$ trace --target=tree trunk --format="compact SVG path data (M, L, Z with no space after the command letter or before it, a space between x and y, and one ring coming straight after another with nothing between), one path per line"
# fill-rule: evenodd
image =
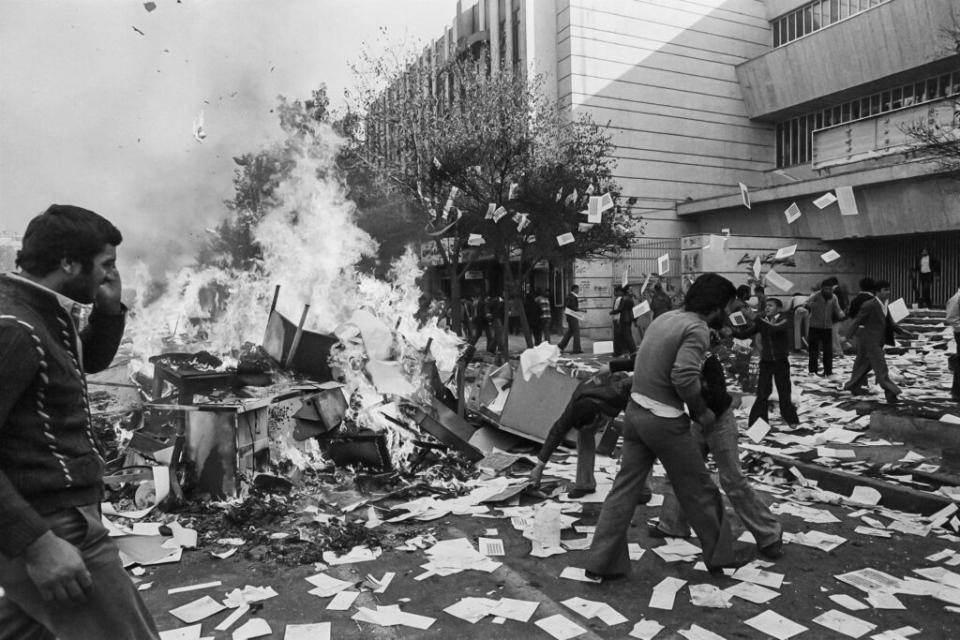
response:
M451 284L450 299L452 326L452 330L460 336L463 323L461 297L461 287L458 273L459 269L458 261L449 260L447 265L447 269Z

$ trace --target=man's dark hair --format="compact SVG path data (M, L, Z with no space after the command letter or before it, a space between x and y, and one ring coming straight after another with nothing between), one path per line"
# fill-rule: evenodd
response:
M861 291L872 292L876 290L876 284L875 280L871 277L868 276L863 278L859 282L859 286Z
M886 288L890 288L891 284L888 280L876 280L875 283L875 291L879 291L881 289Z
M839 281L834 275L822 281L821 285L821 289L822 288L829 286L833 287L839 285Z
M766 298L765 302L770 302L775 304L775 305L778 309L782 309L783 308L783 304L781 300L777 298L771 298L773 297L769 298Z
M742 300L750 299L751 295L751 291L749 285L739 285L736 290L736 297Z
M92 267L94 257L101 252L107 244L118 246L122 241L122 235L114 225L97 213L75 206L53 204L43 213L33 218L28 225L22 241L22 248L17 254L16 265L24 271L35 276L45 276L57 269L64 258L80 263L84 272L88 272Z
M575 284L571 286L570 290L573 291L579 291L579 286Z
M736 295L736 288L729 280L715 273L705 273L698 277L687 291L684 300L684 306L685 310L707 315L716 310L724 308Z

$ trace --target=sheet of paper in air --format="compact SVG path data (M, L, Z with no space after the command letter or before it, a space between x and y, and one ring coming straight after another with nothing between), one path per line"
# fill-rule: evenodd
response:
M902 297L890 303L888 307L891 317L895 323L898 323L909 315L909 310Z
M766 421L759 417L746 432L746 435L755 443L759 444L769 432L771 430L771 426Z
M648 273L645 278L638 295L642 295L646 289L649 284L652 274L653 273Z
M771 610L766 610L760 614L744 621L744 623L764 633L780 640L786 640L807 630L807 628Z
M741 202L746 208L751 209L751 204L749 191L747 186L743 183L739 181L738 185L741 197Z
M586 576L585 569L577 567L570 567L568 566L563 569L559 577L561 578L583 582L594 583L598 583L602 582L602 578L591 578Z
M600 208L601 212L604 212L614 207L614 201L612 195L608 192L601 195Z
M560 614L557 614L537 621L533 623L558 640L567 640L586 633L586 630L564 616Z
M786 247L781 248L777 251L775 255L775 259L784 259L795 255L798 245L794 244Z
M652 640L660 631L664 629L664 626L653 620L642 619L636 623L631 631L628 635L639 640Z
M558 246L564 246L575 242L575 239L572 233L569 232L556 236Z
M470 233L468 237L468 242L466 243L470 246L480 246L485 244L485 240L481 234Z
M587 216L588 223L596 224L601 222L602 218L601 200L601 196L590 196L588 203Z
M654 587L648 607L666 610L673 610L676 593L686 584L687 581L672 577L666 577Z
M196 624L189 626L160 632L159 635L160 640L199 640L201 636L202 624Z
M820 256L821 260L825 263L829 264L835 261L841 257L837 251L831 249Z
M506 216L508 212L503 206L499 206L494 212L492 218L494 222L499 222L502 218Z
M296 624L288 624L285 629L285 634L283 640L331 640L331 622L322 622L318 623Z
M753 264L752 270L755 278L759 279L762 269L762 265L761 258L757 256Z
M858 638L875 629L876 625L840 611L832 609L814 618L813 621L827 628L853 638Z
M771 268L767 273L765 277L766 278L766 282L773 285L785 293L790 291L795 286L792 282L782 276L773 269Z
M791 224L801 217L802 215L801 211L797 204L794 201L784 212L785 216L788 224Z
M204 619L226 609L226 607L209 596L205 596L201 598L176 608L169 611L169 613L186 623L191 624Z
M844 186L836 189L836 194L841 215L846 216L854 216L859 215L859 211L857 205L854 192L852 186Z
M658 275L662 276L668 273L670 269L670 258L669 254L663 254L657 259L658 271Z
M813 201L813 203L817 208L821 210L832 204L837 201L837 197L831 192L827 192Z
M779 596L779 592L751 582L740 582L724 590L727 594L758 604L763 604Z
M649 301L644 300L633 308L633 314L636 319L643 315L651 312Z

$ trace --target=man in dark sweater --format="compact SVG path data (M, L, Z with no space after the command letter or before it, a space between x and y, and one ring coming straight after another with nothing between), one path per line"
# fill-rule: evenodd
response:
M116 247L123 237L111 223L94 213L74 206L54 205L29 223L17 259L21 272L0 276L0 584L6 593L0 600L0 637L72 640L102 638L154 639L159 636L152 619L123 568L118 552L101 521L103 458L91 421L85 374L108 367L122 338L125 309L120 302L121 284L116 265ZM80 332L77 323L85 305L94 304L86 327Z
M775 382L777 389L781 415L791 428L798 426L799 419L791 398L792 389L790 377L788 321L782 314L782 304L779 299L769 298L764 302L764 316L756 318L747 329L734 331L734 335L741 339L746 339L759 333L761 348L756 398L750 413L748 424L752 425L759 417L768 421L768 401Z
M596 432L601 416L613 418L619 415L628 404L632 382L629 376L608 385L600 381L610 372L622 372L632 370L635 361L632 357L613 360L593 377L581 383L576 389L560 417L553 424L538 454L538 461L531 473L531 480L534 487L539 487L543 471L552 454L563 441L570 429L578 431L576 482L568 494L572 498L577 498L596 491L596 482L594 474L596 443Z

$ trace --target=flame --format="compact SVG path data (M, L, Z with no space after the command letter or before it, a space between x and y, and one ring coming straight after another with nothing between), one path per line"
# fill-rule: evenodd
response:
M261 343L276 283L281 286L277 309L287 317L299 320L303 305L311 304L305 328L342 337L343 343L330 360L342 372L351 406L348 417L356 426L386 433L393 463L400 465L413 453L413 434L383 416L388 401L375 387L362 367L368 356L356 329L351 330L350 320L360 308L371 313L392 330L391 354L417 389L414 400L429 405L429 393L420 373L425 357L433 357L442 371L454 369L460 338L431 321L422 327L416 318L421 292L416 282L423 274L412 250L396 261L386 281L358 272L354 266L363 258L376 255L377 243L355 223L356 206L347 199L334 162L339 140L328 127L322 134L321 144L293 150L294 169L278 188L280 205L266 213L253 232L264 253L258 269L246 272L213 267L187 268L166 275L167 288L157 299L150 299L147 267L140 264L133 275L137 288L128 330L131 370L153 374L147 357L169 350L195 351L205 349L222 356L236 353L245 342ZM430 343L430 354L423 353Z

